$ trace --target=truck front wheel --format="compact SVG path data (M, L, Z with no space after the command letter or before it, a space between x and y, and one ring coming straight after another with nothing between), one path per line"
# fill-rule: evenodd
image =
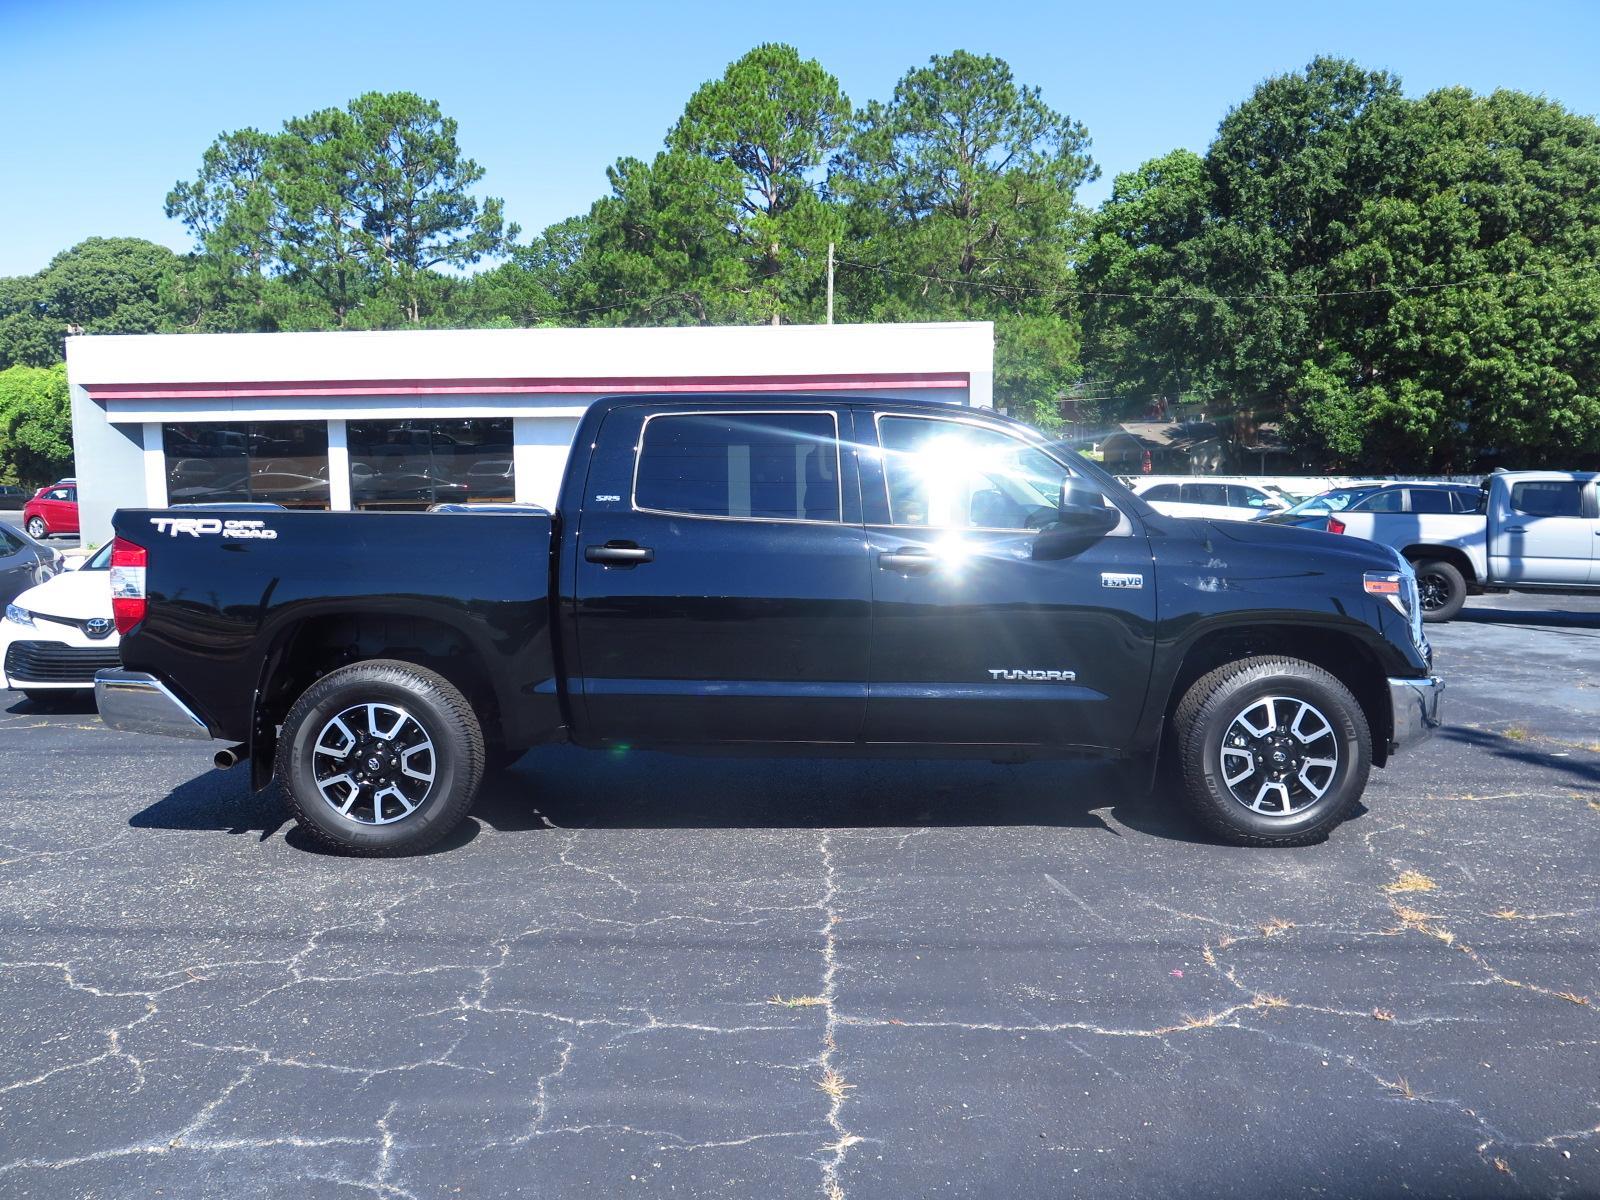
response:
M440 675L401 660L370 660L335 670L317 681L300 696L286 716L275 767L297 822L317 841L362 856L393 856L421 852L445 836L463 819L473 803L484 772L485 750L479 722L462 693Z
M1192 811L1210 830L1225 840L1240 845L1300 845L1318 840L1345 817L1362 794L1371 765L1371 736L1364 712L1350 691L1333 675L1307 661L1275 656L1250 658L1223 665L1200 678L1188 690L1175 710L1172 726L1183 793Z

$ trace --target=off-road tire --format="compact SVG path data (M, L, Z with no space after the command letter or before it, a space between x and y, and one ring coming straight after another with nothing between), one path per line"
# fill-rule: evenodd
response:
M1430 611L1425 606L1422 613L1424 622L1435 623L1449 622L1458 615L1466 601L1468 590L1466 580L1458 568L1449 561L1433 559L1417 561L1415 568L1420 587L1424 579L1431 577L1446 591L1446 598L1443 605Z
M1193 682L1172 714L1171 731L1181 792L1189 809L1208 830L1227 843L1249 846L1297 846L1319 841L1348 815L1363 793L1371 765L1371 736L1366 716L1350 690L1330 673L1310 663L1289 657L1259 656L1224 664ZM1233 722L1250 704L1270 695L1308 701L1327 719L1339 748L1338 763L1325 794L1302 810L1283 817L1262 815L1237 799L1224 781L1220 760L1223 739Z
M298 698L286 716L279 741L274 773L285 790L288 806L301 828L318 843L358 856L385 857L420 853L448 835L465 817L474 802L485 771L484 740L477 717L462 693L442 676L421 667L398 660L369 660L340 668L319 679ZM434 749L435 778L432 789L415 811L388 824L368 824L344 817L324 798L313 776L314 746L326 723L344 710L367 702L402 706L425 731Z

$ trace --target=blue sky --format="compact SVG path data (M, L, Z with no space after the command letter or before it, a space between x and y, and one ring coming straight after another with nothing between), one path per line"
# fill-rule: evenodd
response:
M90 235L135 235L187 250L186 232L161 212L167 189L196 171L202 151L219 132L249 125L275 130L281 121L371 90L412 90L436 99L460 124L460 142L488 171L483 188L506 199L508 215L530 233L587 207L605 189L604 168L620 154L651 155L693 89L755 43L787 40L834 71L855 103L885 96L908 67L958 47L1002 56L1055 107L1087 123L1104 176L1083 197L1098 203L1115 174L1178 146L1204 149L1223 114L1260 80L1328 52L1399 73L1411 94L1458 83L1482 92L1505 86L1548 95L1585 114L1600 113L1600 2L1328 2L1225 3L1100 0L1096 3L929 0L919 3L606 2L525 3L388 0L384 3L277 0L254 4L129 0L0 0L0 164L0 275L36 272L58 251Z

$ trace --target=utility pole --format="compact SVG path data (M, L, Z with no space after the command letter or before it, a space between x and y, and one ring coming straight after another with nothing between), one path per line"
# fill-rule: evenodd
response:
M827 302L827 311L826 324L833 325L834 304L834 244L831 240L828 245L827 280L826 292Z

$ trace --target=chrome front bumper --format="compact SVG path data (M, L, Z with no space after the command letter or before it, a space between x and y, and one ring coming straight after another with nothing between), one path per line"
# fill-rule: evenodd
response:
M1396 752L1429 738L1440 724L1439 709L1440 697L1444 689L1444 681L1437 676L1419 679L1390 677L1388 681L1391 701L1393 731L1390 742L1390 753Z
M112 728L125 731L159 734L210 741L212 736L205 723L154 675L115 668L96 673L94 687L97 707L102 720Z

